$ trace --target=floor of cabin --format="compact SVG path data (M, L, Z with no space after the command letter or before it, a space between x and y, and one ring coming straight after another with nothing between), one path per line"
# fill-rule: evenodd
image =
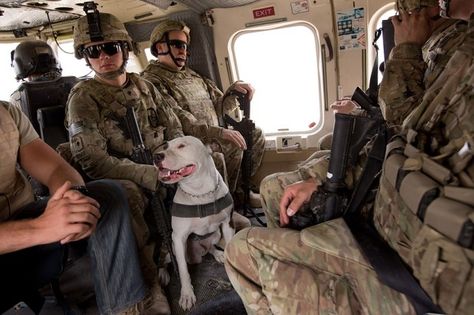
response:
M190 311L186 312L181 309L179 305L180 284L176 276L172 275L170 284L165 288L173 315L245 315L246 311L239 297L233 288L227 276L223 265L215 261L209 253L203 259L202 264L189 265L189 270L197 299L196 303ZM61 277L60 282L61 290L66 297L68 308L66 312L58 304L51 290L47 287L42 292L45 297L45 302L40 315L94 315L98 314L94 296L92 280L90 275L87 257L82 257L66 270ZM20 303L2 315L35 315L24 303ZM260 221L266 221L261 209L254 209L254 216L249 212L245 213L254 226L261 226ZM175 297L170 300L170 296Z

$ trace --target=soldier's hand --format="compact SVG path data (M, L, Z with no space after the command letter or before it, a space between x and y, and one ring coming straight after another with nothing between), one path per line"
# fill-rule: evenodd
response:
M42 243L50 243L59 241L63 244L68 242L82 239L90 235L94 231L100 215L97 202L91 202L89 197L84 196L78 192L71 192L71 184L67 182L57 190L50 199L43 214L35 220L38 234L41 239Z
M243 82L235 82L231 87L231 89L244 94L248 94L249 100L252 100L255 90L251 84Z
M427 12L426 8L422 8L422 9L414 11L410 13L404 11L400 11L399 15L391 17L391 20L394 27L394 40L396 45L404 43L415 43L413 44L423 45L431 35L432 31L432 27L430 19Z
M280 210L279 212L280 216L280 226L283 227L289 224L289 217L293 216L303 205L305 203L309 202L311 196L313 192L317 190L318 183L315 179L311 178L304 181L297 182L288 186L284 190L284 192L279 204Z
M240 132L230 129L223 129L222 134L222 138L224 139L232 142L237 146L243 150L246 150L247 148L245 140Z
M357 107L356 103L352 102L350 98L351 97L345 97L340 100L334 102L330 106L334 113L334 114L339 113L346 114L350 114L353 110L353 109Z

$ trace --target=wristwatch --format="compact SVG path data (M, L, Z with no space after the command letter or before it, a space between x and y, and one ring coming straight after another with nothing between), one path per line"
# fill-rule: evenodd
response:
M84 195L88 196L89 194L89 192L86 186L84 185L74 185L76 186L72 186L71 189L74 190L78 191Z

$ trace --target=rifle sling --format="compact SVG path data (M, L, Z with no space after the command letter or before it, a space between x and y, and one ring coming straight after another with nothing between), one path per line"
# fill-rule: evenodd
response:
M346 222L359 245L365 257L369 262L376 273L378 278L382 283L399 292L405 295L412 305L418 315L424 315L428 313L441 314L445 314L431 299L423 289L404 263L396 252L384 241L373 227L366 223L357 222L357 220L351 220L346 217Z
M380 281L391 288L405 295L411 303L415 309L417 314L422 315L430 312L443 313L441 309L436 305L426 293L401 259L396 251L389 246L380 236L377 232L374 227L356 217L357 211L366 197L376 178L378 179L383 163L385 153L386 135L387 130L379 130L377 137L371 150L367 161L359 181L353 191L352 197L347 209L347 216L344 216L346 222L359 245L365 257L372 266Z

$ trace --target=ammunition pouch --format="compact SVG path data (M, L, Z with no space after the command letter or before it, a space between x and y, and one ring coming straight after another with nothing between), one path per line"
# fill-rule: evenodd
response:
M455 175L448 169L436 161L424 154L409 144L400 146L400 138L396 144L390 143L384 168L385 178L397 191L407 208L425 224L429 226L461 246L470 249L474 249L474 224L472 220L474 216L474 188L456 186Z

